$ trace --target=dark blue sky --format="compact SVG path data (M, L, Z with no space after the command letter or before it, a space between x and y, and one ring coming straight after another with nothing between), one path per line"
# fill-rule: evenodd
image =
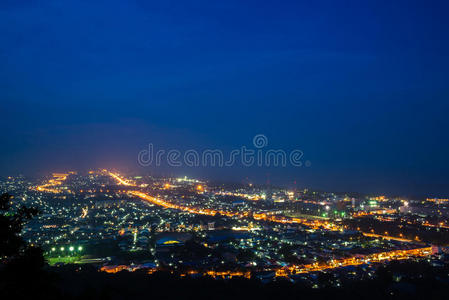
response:
M304 151L304 158L313 162L309 168L145 168L155 174L190 175L227 180L242 181L245 177L264 183L268 172L272 182L290 184L296 179L298 186L341 191L356 191L406 195L449 196L449 178L448 100L449 92L449 6L447 1L306 1L211 1L29 1L5 0L0 2L0 175L21 173L38 174L53 171L102 167L114 167L125 170L137 169L137 152L151 142L158 148L202 149L217 148L225 150L251 144L252 136L261 133L269 138L270 147L289 150L297 148Z

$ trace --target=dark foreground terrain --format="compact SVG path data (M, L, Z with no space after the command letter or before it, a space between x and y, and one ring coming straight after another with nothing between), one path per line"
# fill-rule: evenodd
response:
M313 288L300 282L293 283L288 280L279 280L265 284L255 279L251 280L240 278L236 278L228 280L218 280L210 278L181 278L169 273L159 272L149 275L143 272L135 272L131 273L126 271L114 274L99 272L94 269L69 266L54 268L35 269L31 267L12 270L3 268L1 272L0 294L3 299L20 299L41 297L48 299L152 299L160 298L165 299L270 299L278 298L293 299L433 299L447 299L449 291L448 269L444 268L433 269L429 267L423 274L422 265L393 263L388 266L378 270L376 279L365 281L342 282L342 287L332 287L331 277L321 276L318 281L318 287Z

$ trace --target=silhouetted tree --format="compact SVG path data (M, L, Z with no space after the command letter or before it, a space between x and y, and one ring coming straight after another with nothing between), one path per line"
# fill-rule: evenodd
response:
M0 293L4 295L16 296L21 295L28 295L37 290L43 290L42 280L46 279L43 269L45 262L42 249L28 244L24 241L20 235L24 223L39 213L37 209L23 206L15 210L11 210L11 202L12 196L8 194L2 194L0 197L0 287Z
M30 208L23 206L14 212L10 210L11 208L10 202L13 196L5 193L0 196L0 258L3 264L4 263L22 256L29 247L19 235L22 229L23 224L37 214L38 210L34 208Z

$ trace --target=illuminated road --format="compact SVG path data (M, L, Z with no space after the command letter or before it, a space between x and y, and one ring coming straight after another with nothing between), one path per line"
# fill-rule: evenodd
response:
M285 277L291 275L308 273L344 267L373 263L377 263L390 260L403 260L418 257L426 257L432 254L432 247L425 247L423 248L419 248L407 250L397 250L372 254L362 257L354 257L338 260L334 260L324 263L318 263L303 265L290 265L292 266L264 269L267 271L274 271L277 278L278 277ZM250 272L228 271L205 271L201 272L192 270L187 273L180 274L184 276L195 274L201 274L205 276L211 276L215 278L219 278L226 277L231 278L235 276L250 278ZM125 270L133 270L131 266L123 265L117 266L106 266L101 268L101 271L109 273L116 273ZM157 268L150 270L150 274L158 269Z
M147 194L139 191L127 191L127 193L138 197L153 204L166 208L175 209L188 212L194 214L208 215L212 216L217 215L221 215L229 217L243 218L252 217L252 219L285 224L301 224L316 229L323 229L337 231L343 231L342 227L331 223L327 221L301 219L297 218L289 218L284 216L270 215L263 213L251 213L253 212L239 213L221 210L203 209L178 205ZM129 181L122 178L118 174L110 172L106 172L121 185L132 186L136 186Z
M278 270L277 273L278 276L282 276L288 274L306 273L341 267L354 266L370 263L374 263L379 262L390 260L401 260L408 259L412 257L424 257L428 256L432 254L432 247L425 247L421 248L406 250L397 250L386 252L376 253L368 255L364 257L353 257L345 259L337 260L333 260L329 262L322 264L317 263L306 265L291 266Z
M62 185L62 184L67 178L69 174L65 174L55 173L51 175L53 175L54 179L50 179L47 183L36 187L36 191L37 190L41 192L54 193L60 193L61 191L55 187Z
M397 237L390 236L384 235L375 234L371 233L366 233L362 232L363 235L369 237L376 238L380 238L389 240L393 240L403 242L416 242L416 241L408 239Z
M129 191L128 193L132 195L136 196L153 204L166 208L175 209L188 212L194 214L208 215L213 216L217 214L223 215L231 217L239 215L231 212L221 211L217 211L209 209L200 209L177 205L155 197L149 195L142 192L136 191Z
M123 179L117 174L110 172L108 172L108 176L109 175L115 179L115 181L116 179L119 185L132 186L136 186L134 185L129 181L124 179ZM105 171L104 169L103 171Z

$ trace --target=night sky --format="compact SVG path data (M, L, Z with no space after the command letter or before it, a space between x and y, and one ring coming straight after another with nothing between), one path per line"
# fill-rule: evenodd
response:
M28 174L35 175L56 171L79 170L102 167L164 175L183 175L237 182L249 181L287 185L333 191L352 191L411 196L449 196L449 100L449 1L306 1L235 1L114 1L33 1L1 0L0 5L0 175ZM255 134L265 134L272 149L301 149L310 167L263 168L257 167L210 168L138 167L136 154L152 142L156 148L198 149L215 148L225 151L244 145L251 146Z

